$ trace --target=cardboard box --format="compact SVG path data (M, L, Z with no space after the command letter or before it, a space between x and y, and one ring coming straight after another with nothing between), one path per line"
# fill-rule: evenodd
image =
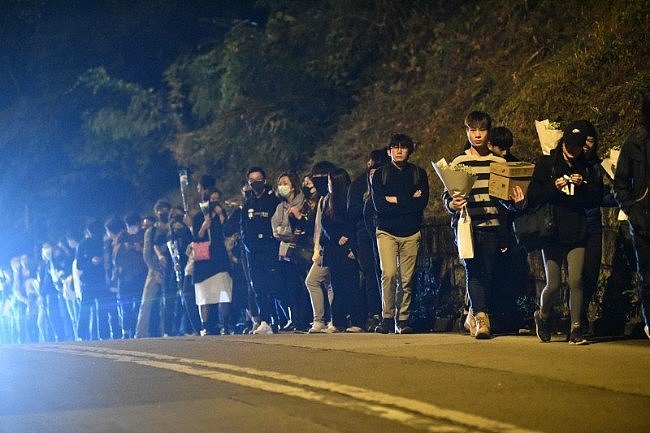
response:
M531 163L525 162L508 162L504 163L490 163L490 172L502 176L514 178L530 178L533 173L535 165Z
M489 195L505 200L511 200L511 196L513 193L513 188L519 185L525 194L532 178L528 177L509 177L501 176L491 172L489 182Z

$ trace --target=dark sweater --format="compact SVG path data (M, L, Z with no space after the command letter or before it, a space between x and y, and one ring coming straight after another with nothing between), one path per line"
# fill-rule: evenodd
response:
M401 170L391 163L375 171L371 183L371 195L377 215L377 229L387 232L395 236L404 237L413 235L420 230L423 218L423 211L428 203L429 195L428 178L426 172L421 168L409 163ZM385 200L387 196L397 196L397 203L390 203ZM412 196L418 189L422 192L421 196L416 198ZM413 174L416 169L418 174Z

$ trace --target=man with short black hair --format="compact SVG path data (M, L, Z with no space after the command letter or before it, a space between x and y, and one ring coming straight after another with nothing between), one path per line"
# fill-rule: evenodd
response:
M277 297L278 283L281 279L278 259L279 243L273 236L271 219L280 201L266 181L266 172L260 167L251 167L247 173L247 179L252 191L244 203L240 223L241 236L250 270L250 276L259 309L260 322L254 325L253 334L269 335L274 333L279 325L279 321L275 307L275 298Z
M376 235L381 267L382 305L382 321L374 330L379 333L388 333L395 327L395 333L406 334L414 332L408 323L410 315L411 287L421 237L420 228L423 218L423 212L428 202L429 196L428 178L425 170L407 161L415 149L413 141L407 134L396 133L391 136L387 152L392 162L376 170L371 179L371 190L372 198L377 215L377 224ZM396 280L399 274L401 284Z

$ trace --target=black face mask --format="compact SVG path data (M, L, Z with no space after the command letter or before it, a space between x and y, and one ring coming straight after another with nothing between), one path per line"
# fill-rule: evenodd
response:
M169 222L169 215L166 213L161 213L159 217L160 222L165 223Z
M303 186L301 189L304 197L307 199L311 198L312 197L312 193L311 188L307 187L308 186Z
M328 177L322 176L324 177L316 177L312 178L312 181L314 185L319 196L323 196L327 195L328 191Z
M250 184L252 189L255 193L255 194L260 195L264 190L265 186L265 182L263 181L255 181Z

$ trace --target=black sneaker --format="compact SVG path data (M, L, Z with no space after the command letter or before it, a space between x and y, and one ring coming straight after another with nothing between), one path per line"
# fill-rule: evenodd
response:
M395 331L398 334L412 334L414 333L413 329L409 326L407 321L398 321Z
M391 332L394 332L394 322L392 318L383 318L377 326L375 327L374 332L376 333L387 334Z
M576 345L586 345L590 343L583 337L582 331L580 325L576 326L578 327L572 326L572 327L570 331L569 338L569 344Z
M551 334L548 323L548 320L543 319L541 316L541 312L542 311L538 310L534 312L534 318L536 329L536 333L539 339L543 342L549 342L551 339Z
M380 322L380 319L378 315L372 315L374 316L369 316L366 320L365 326L365 330L368 332L374 332L375 329Z

